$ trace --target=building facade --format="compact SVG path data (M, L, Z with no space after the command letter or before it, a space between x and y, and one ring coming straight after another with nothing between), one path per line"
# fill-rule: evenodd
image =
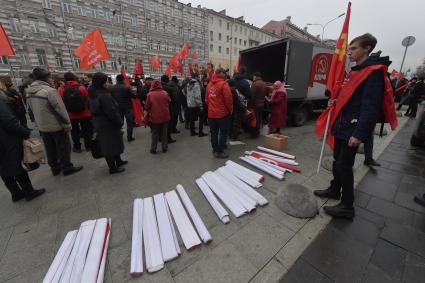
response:
M270 32L274 34L280 38L286 38L286 37L298 39L303 39L309 41L315 42L316 43L320 43L320 36L315 36L307 32L307 26L303 29L297 26L291 22L291 16L289 16L284 20L280 21L276 21L272 20L262 27L263 30Z
M256 27L244 21L243 17L238 18L234 18L226 15L226 11L224 10L217 12L213 10L207 10L208 12L209 34L208 32L209 39L208 43L209 53L209 61L214 64L215 67L222 67L228 69L232 72L239 56L239 51L273 41L279 38L274 34Z
M152 72L149 63L149 57L159 54L161 58L161 72L164 71L169 58L180 49L184 42L189 42L192 51L197 50L199 62L208 62L208 20L205 9L183 4L174 0L122 0L118 1L108 0L81 1L75 0L0 0L0 21L4 26L17 56L0 57L0 76L6 76L10 74L10 66L12 66L13 74L20 79L25 76L36 66L47 66L53 74L60 74L70 70L80 74L88 72L80 69L80 60L72 54L87 33L96 28L101 29L110 54L111 58L100 63L90 72L101 71L110 74L117 74L122 64L128 72L132 72L136 57L140 57L146 74Z

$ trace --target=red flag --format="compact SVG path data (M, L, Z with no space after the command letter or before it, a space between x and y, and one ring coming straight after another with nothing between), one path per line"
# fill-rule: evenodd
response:
M183 65L180 63L178 63L177 68L177 72L181 74L182 76L183 74Z
M165 75L168 75L166 76L171 77L171 69L170 65L167 65L167 67L165 71Z
M351 10L351 2L349 2L343 27L339 38L337 42L335 52L333 56L329 73L327 83L327 90L331 92L331 98L334 99L336 98L338 89L341 85L344 79L345 70L346 62L346 56L348 44L348 37L349 25Z
M186 42L185 42L182 48L179 53L179 59L182 60L186 59L188 57L189 53L189 44Z
M84 38L79 47L75 50L74 54L81 58L80 66L84 69L88 70L94 67L98 63L102 61L110 58L110 56L103 38L101 30L97 28L92 31Z
M193 60L197 60L198 58L197 50L195 49L192 54L192 58Z
M15 53L10 42L8 37L1 23L0 24L0 56L11 56L15 55Z
M130 82L127 76L126 72L124 68L124 66L122 66L121 69L121 74L124 78L124 82L126 86L130 87L130 85L131 87Z
M160 69L160 56L158 55L154 55L156 56L152 56L149 60L150 65L151 64L153 71L159 71Z
M137 75L142 75L144 74L142 65L139 57L136 58L134 69L133 72L133 79L136 78Z
M390 75L391 77L396 78L398 76L398 72L394 69L393 69Z
M172 71L173 70L175 72L179 71L178 70L179 61L178 63L179 53L177 53L171 57L169 61L169 65Z

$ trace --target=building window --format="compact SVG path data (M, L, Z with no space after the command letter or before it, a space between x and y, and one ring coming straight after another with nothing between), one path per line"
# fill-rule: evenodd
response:
M8 60L7 56L0 56L0 64L8 64Z
M82 6L78 5L77 6L77 12L79 16L85 16L85 14Z
M62 55L60 52L58 52L55 54L56 66L63 68L64 67Z
M25 66L30 64L29 63L29 62L27 54L20 54L20 57L21 65Z
M223 20L219 19L219 27L222 27L222 21Z
M101 61L100 64L101 70L106 70L107 69L106 62L105 61Z
M121 15L115 15L115 19L116 23L121 23Z
M157 41L156 49L159 50L161 50L161 41Z
M247 41L245 39L244 41L244 46L248 45L247 44Z
M213 41L213 31L210 31L210 40Z
M39 33L40 31L38 20L35 18L27 18L29 19L29 23L32 33Z
M230 52L228 47L227 49L226 47L226 54L229 55L229 51Z
M210 52L213 52L213 44L210 44Z
M240 33L241 35L242 33L242 27L241 26L239 27Z
M223 34L219 33L218 38L221 42L222 39L222 35Z
M153 48L153 40L151 39L149 39L149 49L152 50Z
M58 37L57 36L56 32L56 28L51 24L47 24L47 26L49 37L54 38Z
M236 56L238 52L237 48L234 48L234 55Z
M10 22L13 33L14 32L20 33L21 31L20 23L19 19L13 18L9 20L11 21Z
M36 49L36 52L39 64L41 66L47 65L48 63L45 51L44 49Z
M242 39L239 39L239 45L242 45Z
M230 40L230 36L228 34L226 37L226 42L228 43Z
M91 10L91 14L92 18L96 19L97 17L97 12L95 8L92 8Z
M234 40L234 44L237 44L237 38L235 36Z
M51 1L49 0L42 0L42 7L46 9L51 9Z
M131 18L131 25L133 26L137 26L138 24L137 16L136 15L132 15Z
M136 5L136 0L129 0L130 5Z
M73 12L71 10L71 5L70 0L64 0L62 3L62 5L64 12L69 13Z
M222 46L219 46L218 48L218 52L221 53L222 53Z
M210 23L213 24L214 20L214 18L212 17L210 17Z
M156 20L155 23L155 27L156 31L159 31L160 27L160 24L158 20Z
M237 31L237 25L235 25L234 30L236 33Z
M151 19L146 19L146 24L147 28L151 28Z
M80 67L80 59L78 58L74 58L74 65L76 69L79 69Z
M179 27L179 35L182 36L183 36L183 27Z
M111 62L111 66L112 70L117 70L118 68L117 69L117 64L115 60L116 59L111 59L112 61Z
M247 28L244 28L244 34L247 35Z
M230 30L230 24L231 23L227 22L227 30Z

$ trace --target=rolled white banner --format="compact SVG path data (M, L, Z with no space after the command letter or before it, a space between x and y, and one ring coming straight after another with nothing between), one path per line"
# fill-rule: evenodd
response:
M143 237L145 253L146 264L146 268L148 272L156 272L160 270L164 267L164 262L162 257L161 246L159 236L158 228L155 213L154 206L152 197L148 197L143 199Z
M261 159L251 156L244 156L247 158L255 162L263 165L267 167L268 167L273 170L277 173L281 173L283 174L288 171L291 172L293 172L290 170L285 168L279 167L279 166Z
M265 152L251 151L246 151L245 154L250 155L251 155L254 153L258 154L273 160L288 164L298 166L299 164L299 163L292 159L290 159L279 157L275 155L266 153ZM255 155L254 157L256 157Z
M295 156L293 155L288 154L278 151L267 148L266 147L258 146L257 148L262 151L266 152L279 156L290 159L295 159Z
M204 195L207 200L208 201L218 217L224 224L226 224L230 222L229 214L226 210L217 199L207 184L202 178L199 178L195 181L198 187Z
M131 261L130 274L134 277L142 275L143 271L143 250L142 246L143 240L143 235L142 231L143 227L143 199L135 199L133 206L133 223L132 238Z
M254 171L239 164L230 160L229 160L225 162L227 163L226 164L234 167L243 172L247 175L251 175L254 178L259 182L263 182L264 180L264 176Z
M105 271L106 261L107 252L109 244L111 227L111 220L109 217L107 227L107 232L105 236L104 248L99 269L99 273L97 278L96 283L103 283L104 281L104 275Z
M240 157L240 159L244 161L249 164L250 164L258 169L259 169L280 180L283 180L284 177L282 173L276 173L276 171L274 170L270 170L273 169L269 167L258 163L246 157Z

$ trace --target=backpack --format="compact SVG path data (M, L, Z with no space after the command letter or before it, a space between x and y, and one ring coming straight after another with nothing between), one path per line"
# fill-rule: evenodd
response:
M78 86L65 86L65 89L63 97L64 97L64 103L66 108L68 112L76 113L84 111L86 106L86 100L84 96L79 89L80 88L79 84Z

